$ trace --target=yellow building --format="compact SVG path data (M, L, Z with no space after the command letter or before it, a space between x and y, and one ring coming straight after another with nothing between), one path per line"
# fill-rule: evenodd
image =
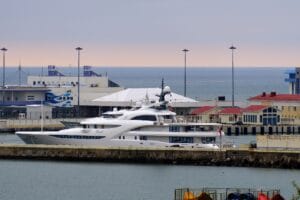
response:
M215 106L203 106L201 107L200 107L191 111L189 118L191 118L188 120L195 122L209 123L212 122L218 122L218 110L221 109Z
M262 94L248 99L251 105L263 105L272 107L276 108L280 111L281 115L281 124L291 124L293 125L300 124L300 95L296 94L278 94L274 92L269 93L271 94L263 93Z

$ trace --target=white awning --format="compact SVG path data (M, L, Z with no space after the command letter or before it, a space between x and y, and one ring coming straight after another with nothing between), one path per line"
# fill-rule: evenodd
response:
M107 95L93 100L97 105L102 106L107 106L118 107L116 106L125 107L133 106L138 102L142 102L148 99L151 101L158 101L159 97L156 95L159 95L162 89L158 88L129 88L124 90ZM166 99L172 107L194 107L190 105L196 105L198 102L193 99L174 93L171 93L171 95L166 95Z

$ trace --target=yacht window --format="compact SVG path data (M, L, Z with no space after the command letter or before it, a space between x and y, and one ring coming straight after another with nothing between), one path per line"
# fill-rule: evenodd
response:
M139 139L142 140L147 140L147 136L139 136Z
M86 126L84 123L83 128L87 128L87 124Z
M208 144L215 143L216 138L214 137L203 137L202 136L201 141L203 144Z
M121 114L103 114L103 116L102 114L103 118L117 118L123 115Z
M131 119L132 120L140 120L153 121L157 121L156 116L154 115L140 115L142 116L137 116Z
M99 126L98 127L98 128L105 129L114 128L122 126L120 125L101 125Z
M169 132L180 132L180 127L178 126L170 126L169 128Z
M185 129L186 133L187 132L195 131L195 128L192 126L186 126Z
M134 136L134 139L137 140L137 136Z
M169 123L177 121L175 120L173 115L164 115L163 117L165 122L169 122Z
M192 137L169 137L169 142L172 143L193 143L193 139L195 138Z
M123 136L123 139L125 139L125 136Z
M165 115L164 118L167 119L173 119L173 115Z
M121 139L121 136L119 136L119 139Z

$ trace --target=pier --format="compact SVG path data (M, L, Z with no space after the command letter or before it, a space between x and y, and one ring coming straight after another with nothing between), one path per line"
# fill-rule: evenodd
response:
M68 123L78 123L83 119L79 118L66 118L68 119L62 118L58 118L56 119L45 119L41 122L40 118L36 120L26 119L1 119L0 122L0 133L9 133L7 132L13 133L16 131L37 131L41 130L41 126L43 126L43 130L47 130L51 131L64 129L66 125L62 124L67 120Z
M247 148L211 150L207 149L177 148L124 148L102 147L69 146L65 145L18 145L2 144L0 147L0 159L24 159L47 160L80 161L114 162L163 164L185 164L192 165L215 166L226 166L249 167L283 168L300 169L300 150L290 150L258 149Z

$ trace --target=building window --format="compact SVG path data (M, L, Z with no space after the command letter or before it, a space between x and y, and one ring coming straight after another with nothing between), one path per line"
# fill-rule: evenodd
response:
M262 115L260 115L260 124L262 121Z
M36 81L33 81L33 85L36 85Z

